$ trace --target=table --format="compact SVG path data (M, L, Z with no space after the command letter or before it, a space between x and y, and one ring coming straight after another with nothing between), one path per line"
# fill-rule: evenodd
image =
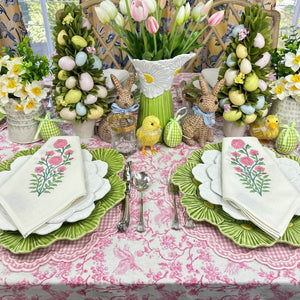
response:
M167 190L167 182L178 166L183 164L193 151L198 150L199 146L189 147L183 143L175 148L169 148L159 143L156 147L159 151L155 156L144 157L140 150L129 158L133 163L133 171L145 171L151 175L152 184L144 195L144 213L146 225L146 232L142 233L135 232L139 214L139 194L132 188L130 203L131 220L129 229L124 233L117 232L116 225L122 214L121 204L117 205L105 215L96 231L77 241L59 241L44 249L39 249L30 254L14 255L4 248L0 248L0 299L148 299L257 299L300 299L300 248L277 244L271 248L248 249L237 246L227 238L222 236L214 226L204 222L198 223L195 229L188 229L184 227L187 216L178 199L179 217L182 228L178 231L170 229L173 210L173 201ZM7 130L1 130L0 135L0 161L11 158L16 152L42 143L40 142L29 145L22 145L8 142ZM92 150L101 147L110 148L110 145L103 142L96 136L83 142ZM222 141L222 121L218 120L213 131L216 143ZM179 74L174 81L177 85L181 79L190 79L194 74ZM64 125L64 134L71 134L71 125ZM174 103L175 109L182 104Z

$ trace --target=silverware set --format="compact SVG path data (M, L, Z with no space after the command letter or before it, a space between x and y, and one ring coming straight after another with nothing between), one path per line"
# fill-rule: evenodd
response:
M150 186L151 182L150 177L147 173L143 172L136 172L132 179L132 162L130 161L126 163L123 175L123 179L126 184L125 197L123 203L123 214L122 219L118 222L117 227L118 231L124 232L128 229L130 221L130 210L129 203L131 187L131 181L133 178L133 184L136 190L140 192L140 204L139 221L136 230L141 233L145 231L145 227L143 213L143 192ZM172 195L173 197L174 212L171 225L171 228L175 230L181 230L177 209L177 204L176 199L179 195L179 187L172 183L171 178L168 183L168 193ZM184 226L187 228L195 228L195 222L189 217L188 217Z

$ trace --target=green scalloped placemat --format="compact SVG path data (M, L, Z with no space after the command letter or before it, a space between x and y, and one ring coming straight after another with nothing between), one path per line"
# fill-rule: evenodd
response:
M185 164L177 167L172 178L173 183L179 186L180 190L184 195L181 200L182 205L186 208L187 213L189 217L196 221L206 221L216 226L220 231L224 235L240 246L251 248L254 248L264 246L271 246L279 242L288 244L299 247L300 245L300 216L294 216L291 221L284 235L276 241L271 237L251 222L247 221L237 220L233 218L223 210L221 205L215 205L200 197L198 186L202 183L196 181L193 176L192 171L193 167L202 162L201 158L204 152L208 150L215 150L222 151L222 143L218 143L216 144L207 144L203 149L194 151L189 157ZM287 155L285 157L295 160L300 164L300 158L295 156ZM281 157L272 149L275 152L277 157Z
M6 231L0 230L0 245L6 248L16 254L22 254L31 252L39 248L47 247L56 241L65 239L68 240L76 240L93 231L97 228L101 219L109 209L110 209L120 202L125 197L125 184L117 174L122 171L124 166L124 157L115 150L111 149L97 149L89 152L92 154L93 160L100 160L105 161L108 165L108 171L105 177L109 180L111 187L110 191L101 199L95 202L95 208L88 218L72 223L64 222L60 228L46 235L30 234L25 240L23 237L18 231ZM0 164L0 171L10 170L10 166L13 161L20 156L31 155L35 153L40 147L35 147L35 148L18 152L13 158L5 161ZM88 149L83 144L82 149Z

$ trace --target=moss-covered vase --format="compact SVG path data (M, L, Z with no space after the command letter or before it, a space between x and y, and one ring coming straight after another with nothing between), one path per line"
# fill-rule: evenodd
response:
M178 74L182 66L192 58L195 56L195 52L190 54L182 54L170 59L166 59L157 61L152 61L135 59L131 59L131 61L136 70L140 83L141 96L140 97L140 104L137 123L137 128L140 127L144 118L150 115L154 115L159 118L162 129L163 129L170 119L174 116L172 98L171 89L174 77ZM160 141L162 141L163 132Z

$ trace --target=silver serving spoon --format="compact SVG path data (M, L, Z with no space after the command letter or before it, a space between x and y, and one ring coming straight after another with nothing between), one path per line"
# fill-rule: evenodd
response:
M143 192L149 187L150 183L150 177L147 173L143 172L139 172L134 174L133 183L136 189L141 193L140 212L139 220L136 231L137 230L139 232L144 232L145 230L143 214Z

